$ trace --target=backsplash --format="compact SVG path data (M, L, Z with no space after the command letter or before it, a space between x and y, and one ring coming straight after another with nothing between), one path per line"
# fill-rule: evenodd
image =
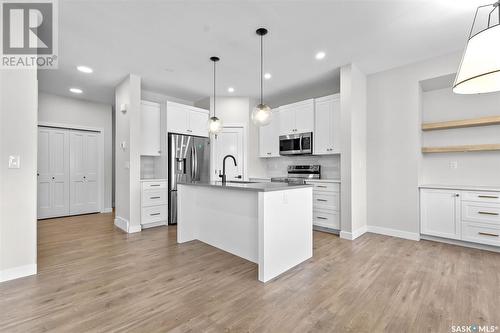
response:
M267 177L279 177L287 175L287 165L306 165L317 164L321 165L321 178L327 178L340 179L340 155L329 155L327 156L285 156L266 159L266 163Z
M156 177L155 172L155 157L151 156L141 156L141 179L154 178Z

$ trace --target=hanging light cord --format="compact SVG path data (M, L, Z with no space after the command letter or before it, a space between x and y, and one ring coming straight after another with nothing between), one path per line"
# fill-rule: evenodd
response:
M472 24L469 35L469 40L475 35L491 27L491 16L494 11L498 9L499 20L498 24L500 25L500 0L497 2L477 7ZM490 12L488 16L488 24L486 29L482 30L477 33L473 35L475 23L480 9L487 7L491 7L489 6L493 6L493 8Z
M261 35L261 44L260 42L261 50L261 69L260 86L261 94L260 103L262 106L263 102L263 35Z
M214 61L214 80L213 89L214 95L213 93L214 112L214 117L216 117L216 61Z

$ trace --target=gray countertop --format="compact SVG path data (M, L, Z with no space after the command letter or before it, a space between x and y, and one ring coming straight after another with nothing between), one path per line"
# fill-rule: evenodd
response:
M313 187L313 185L302 185L292 184L277 182L254 183L238 182L228 182L223 185L222 182L185 182L178 185L197 186L212 187L217 188L235 190L240 190L260 192L280 191L301 188Z
M454 190L475 191L500 191L500 186L494 186L472 185L455 185L433 184L422 184L418 186L420 187L418 188L438 189L450 189Z

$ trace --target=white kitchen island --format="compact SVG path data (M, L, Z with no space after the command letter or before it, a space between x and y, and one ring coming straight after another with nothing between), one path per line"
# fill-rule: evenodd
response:
M306 260L312 257L313 248L312 239L312 185L289 185L285 183L228 183L224 185L220 182L196 182L190 183L178 184L178 211L177 242L181 243L198 240L258 264L258 279L264 283Z

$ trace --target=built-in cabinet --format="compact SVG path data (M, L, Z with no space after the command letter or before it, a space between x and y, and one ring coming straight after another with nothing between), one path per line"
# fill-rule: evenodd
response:
M39 219L99 212L101 208L101 184L102 180L101 155L102 145L101 132L73 130L60 128L38 127L38 149L37 176L38 180L37 187L37 214Z
M140 152L142 156L160 156L161 152L161 108L159 103L142 100L141 103L141 110L140 108L141 116L141 141Z
M338 94L319 98L314 100L314 119L315 125L314 123L313 151L315 155L322 155L336 153L340 153L340 97Z
M141 224L142 228L152 227L167 224L168 214L168 201L167 180L149 180L145 181L142 181L141 204Z
M273 117L271 123L266 126L261 127L259 130L259 157L279 157L279 137L278 132L280 124L280 119L278 109L273 109L272 111Z
M420 210L421 234L426 235L477 243L496 246L500 246L500 192L492 191L476 191L457 189L423 188L420 191Z
M314 131L314 100L312 99L307 100L291 104L281 106L279 109L279 135L285 135L301 133L312 132Z
M334 231L340 230L340 183L329 182L318 180L312 180L305 183L313 185L313 226L324 228Z
M286 135L313 132L313 155L319 155L336 154L340 153L340 142L341 138L340 123L341 118L340 107L340 95L336 94L319 98L307 100L291 104L281 106L273 110L273 118L271 124L260 128L259 139L259 157L265 158L279 156L279 136Z
M167 102L167 132L172 133L200 136L203 137L208 137L208 127L209 111L207 110L173 102Z

